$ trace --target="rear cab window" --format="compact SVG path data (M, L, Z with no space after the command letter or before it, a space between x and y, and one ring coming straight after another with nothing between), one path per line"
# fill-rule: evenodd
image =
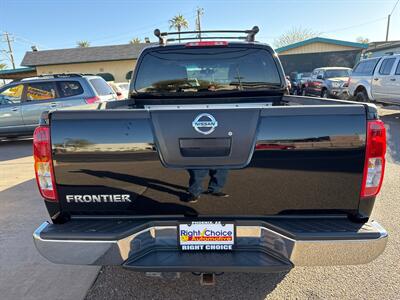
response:
M104 79L100 78L95 78L89 80L91 84L95 90L98 96L104 96L114 94L114 92Z
M69 97L81 95L85 92L84 91L81 85L78 81L58 81L56 82L58 89L60 98L64 98Z
M211 47L193 49L185 48L172 49L148 52L142 59L135 78L134 87L138 94L147 94L158 93L180 95L199 95L203 93L219 93L235 91L247 91L280 89L282 84L279 72L272 54L265 49L243 47L221 48Z
M357 64L352 73L352 75L363 76L369 76L373 75L373 73L377 64L379 60L380 59L369 59L371 60L362 61Z

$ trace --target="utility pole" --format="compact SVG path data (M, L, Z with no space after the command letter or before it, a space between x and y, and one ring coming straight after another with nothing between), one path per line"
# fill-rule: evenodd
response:
M391 16L396 8L400 0L397 0L390 14L388 15L387 24L386 36L386 40L387 42L389 38L389 34L390 22Z
M196 26L196 30L199 31L198 37L200 40L201 42L201 19L200 19L201 17L204 13L204 9L199 7L198 6L196 13L197 11Z
M390 22L391 15L390 14L388 15L387 24L386 39L385 41L388 41L389 34Z
M4 32L4 34L6 41L7 42L9 51L8 51L12 65L13 69L15 69L15 64L13 52L11 44L11 41L8 33L6 32Z

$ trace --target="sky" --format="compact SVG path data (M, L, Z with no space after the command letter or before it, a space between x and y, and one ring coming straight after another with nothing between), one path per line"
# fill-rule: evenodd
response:
M183 14L188 21L190 30L195 28L196 9L200 7L204 9L204 14L201 19L202 29L249 29L256 24L261 28L256 40L273 44L275 39L295 26L309 29L324 37L355 42L358 36L367 37L371 41L381 41L385 39L387 18L398 0L285 0L264 0L231 1L209 0L198 1L185 0L167 1L87 0L0 0L0 33L8 32L11 36L16 64L18 67L26 51L30 51L30 46L35 45L41 50L68 48L76 47L76 42L80 40L88 40L92 46L119 44L125 44L135 37L150 37L151 42L156 40L153 34L154 28L160 28L162 32L169 30L168 20L178 14ZM400 40L400 2L392 13L389 40ZM0 63L11 65L4 52L0 53ZM0 51L8 49L3 35L0 39Z

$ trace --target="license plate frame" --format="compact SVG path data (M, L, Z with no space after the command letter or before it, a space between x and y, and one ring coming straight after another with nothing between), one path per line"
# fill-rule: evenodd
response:
M178 246L181 251L232 251L234 248L236 240L236 226L234 222L230 221L189 221L185 222L179 222L178 227L177 238Z

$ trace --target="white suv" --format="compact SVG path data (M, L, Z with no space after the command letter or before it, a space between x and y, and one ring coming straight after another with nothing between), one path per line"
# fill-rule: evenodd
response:
M349 86L348 88L350 96L356 97L356 99L363 102L374 101L393 104L400 104L400 54L395 54L393 55L385 56L378 58L373 58L361 60L354 68L349 80Z

